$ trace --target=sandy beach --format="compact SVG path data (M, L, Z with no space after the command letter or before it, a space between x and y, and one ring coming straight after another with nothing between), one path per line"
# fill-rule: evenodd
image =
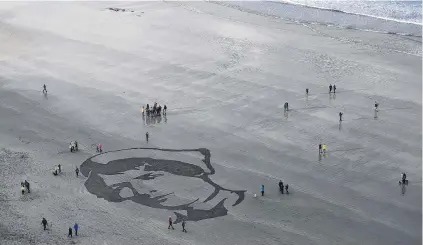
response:
M210 2L135 2L15 3L1 2L0 10L0 244L85 244L89 245L134 244L241 244L246 245L271 244L365 245L422 244L422 38L293 22ZM141 107L155 102L168 107L167 116L151 119L142 116ZM180 223L175 224L175 230L167 229L169 216L178 221L182 216L187 219L187 233L183 233ZM31 194L21 195L19 183L25 179L31 183ZM67 238L67 231L76 222L80 225L79 237ZM279 179L289 186L289 195L278 193ZM79 152L71 153L68 147L71 140L78 140ZM398 184L402 172L406 172L410 183L403 187ZM95 155L97 143L102 143L105 154L89 159ZM318 143L327 143L327 154L318 155ZM61 163L63 174L53 177L52 170ZM52 226L43 232L41 220L44 216ZM328 84L337 84L336 94L328 94ZM374 118L374 101L379 101L378 118ZM77 178L74 171L76 167L84 169ZM260 196L260 185L265 185L265 196ZM287 101L291 110L284 112L283 105ZM344 119L341 124L337 114L342 111ZM47 85L48 95L42 93L43 84ZM150 136L149 143L144 139L147 131ZM140 170L149 172L142 175L135 173ZM118 8L126 11L114 11L107 8Z

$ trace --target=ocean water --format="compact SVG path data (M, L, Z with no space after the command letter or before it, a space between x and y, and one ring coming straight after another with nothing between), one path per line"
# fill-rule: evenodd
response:
M363 30L410 36L421 37L422 31L422 5L420 1L363 1L359 0L353 1L325 1L295 0L279 1L254 1L232 2L219 2L218 4L229 6L252 13L284 19L307 24L313 24L334 25L342 28Z
M354 0L350 1L340 0L285 0L284 2L318 8L322 9L340 11L346 13L368 16L383 19L416 24L422 24L422 5L421 1L376 1Z

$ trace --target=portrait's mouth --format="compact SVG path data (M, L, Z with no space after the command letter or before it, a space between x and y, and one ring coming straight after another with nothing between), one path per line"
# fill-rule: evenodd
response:
M142 148L126 149L106 152L87 159L81 166L81 173L88 178L85 185L89 192L107 201L119 203L129 201L153 208L172 210L176 211L177 218L176 222L183 220L190 220L194 221L226 215L227 211L224 205L226 199L230 196L234 203L233 206L239 204L244 198L244 191L229 190L212 181L209 176L216 173L210 162L210 152L206 149L182 150Z

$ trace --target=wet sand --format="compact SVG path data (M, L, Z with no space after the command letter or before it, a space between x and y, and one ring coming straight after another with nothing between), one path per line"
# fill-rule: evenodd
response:
M331 27L302 25L244 12L214 4L145 2L141 3L34 3L28 4L0 3L0 149L0 244L65 244L70 242L66 236L67 228L78 222L80 236L72 240L80 244L196 244L421 244L422 218L421 117L421 40ZM187 235L177 223L175 231L167 229L167 217L177 218L174 211L145 206L132 201L110 202L89 192L86 187L87 176L82 174L76 179L74 169L96 153L96 143L103 143L104 152L128 148L203 149L210 150L210 163L216 172L209 178L216 184L229 190L245 191L245 199L234 207L237 197L219 194L211 201L214 205L224 198L227 215L187 223ZM174 186L160 186L163 190L181 187L174 195L183 199L214 191L202 185L187 186L184 181L175 180ZM140 112L142 105L156 102L169 107L166 119L145 121ZM26 179L31 183L32 194L21 196L18 183ZM403 193L398 183L401 172L406 172L410 182ZM290 195L280 195L277 184L280 179L289 185ZM70 153L68 147L71 140L78 140L80 152ZM59 162L63 167L63 174L55 178L50 172ZM317 146L320 142L327 143L328 153L319 157ZM42 232L41 220L43 216L53 225L48 232ZM254 198L261 184L265 185L265 197ZM380 105L378 118L374 119L373 104L376 99ZM328 84L337 84L337 94L328 95ZM135 10L131 12L108 11L108 6ZM286 100L292 109L287 113L282 112ZM339 125L338 114L344 111L344 121ZM43 83L47 85L48 96L41 93ZM184 158L189 164L193 156L187 154ZM147 130L150 135L149 143L144 142ZM310 96L305 96L305 88L310 88ZM129 180L132 174L122 175Z

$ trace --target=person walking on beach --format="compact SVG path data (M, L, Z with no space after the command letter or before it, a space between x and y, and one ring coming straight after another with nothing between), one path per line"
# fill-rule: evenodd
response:
M322 147L322 151L324 155L326 152L326 144L323 144Z
M26 179L24 183L24 184L28 192L29 194L30 192L30 185L28 181Z
M76 175L77 179L79 175L79 169L77 166L75 170Z
M309 90L310 89L306 88L306 93L307 97L309 93Z
M77 223L74 224L75 235L78 236L78 231L79 227Z
M144 115L144 110L145 112L144 107L144 105L141 110L143 117Z
M343 114L342 112L339 112L339 120L341 123Z
M44 218L43 217L41 224L42 222L42 224L44 228L45 231L47 227L47 223L48 224L46 219Z
M285 187L286 194L289 194L288 187L289 187L287 183Z
M69 227L68 232L68 237L71 237L72 239L72 234L73 232L71 227Z
M61 171L61 166L62 165L58 164L58 172L60 175Z
M330 83L329 88L329 93L333 92L332 91L332 85Z
M166 114L167 110L167 106L165 104L163 110L164 116Z
M322 144L320 142L319 147L319 154L323 153L322 152Z
M182 222L182 231L186 233L187 231L185 228L186 224L184 219Z
M264 196L264 185L261 185L260 189L261 191L261 195Z
M169 216L168 223L169 221L168 229L172 228L174 230L173 224L171 216Z
M279 188L282 194L284 194L284 186L282 181L280 179L279 184Z
M23 196L25 193L25 188L22 184L21 187L21 192Z
M333 92L336 93L336 85L334 83L333 88Z
M47 94L47 91L45 83L43 86L43 93Z
M146 133L146 141L148 144L149 137L149 133L147 131Z

